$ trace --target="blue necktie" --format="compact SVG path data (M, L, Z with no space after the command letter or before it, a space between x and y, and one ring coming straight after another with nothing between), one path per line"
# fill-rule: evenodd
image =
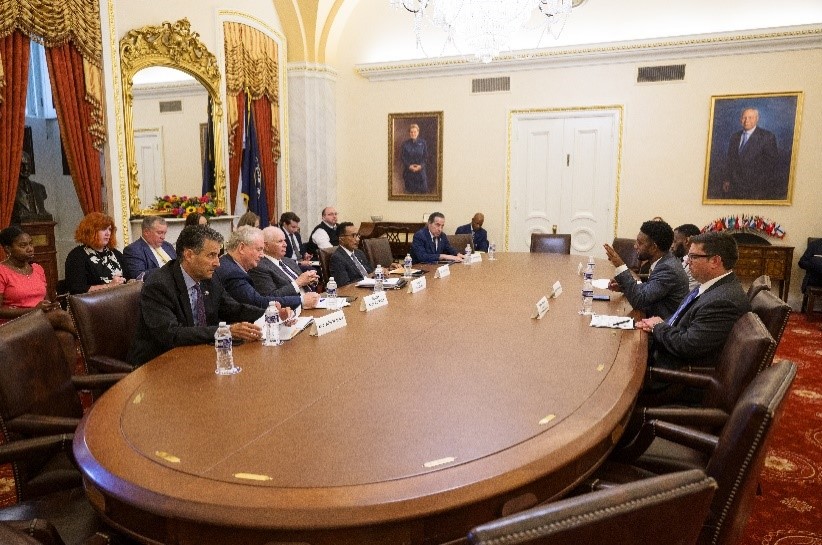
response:
M679 307L671 317L666 321L667 325L674 325L680 316L697 296L699 292L699 286L698 286L688 294Z
M749 135L747 132L743 132L742 135L739 148L740 152L743 149L746 144L749 137Z

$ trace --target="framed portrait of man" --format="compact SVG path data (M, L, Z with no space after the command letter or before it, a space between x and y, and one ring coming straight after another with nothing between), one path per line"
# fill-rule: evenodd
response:
M803 98L803 92L786 92L740 95L712 96L703 197L703 204L756 204L791 205Z
M442 158L443 112L420 112L388 114L388 200L425 201L442 201Z

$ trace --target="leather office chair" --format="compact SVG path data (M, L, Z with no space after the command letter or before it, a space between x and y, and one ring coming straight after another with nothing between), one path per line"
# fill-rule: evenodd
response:
M715 481L699 469L646 479L566 499L535 508L476 527L468 535L469 542L474 545L528 544L537 545L583 544L588 545L634 545L640 543L655 545L689 545L695 543L701 529L717 486Z
M637 273L639 272L639 265L638 255L634 247L636 241L633 239L616 237L613 241L612 246L617 253L629 269Z
M677 451L681 459L691 461L683 467L702 469L717 481L718 489L713 499L709 514L698 541L700 545L730 545L738 543L749 516L759 477L767 451L766 447L769 436L783 409L783 402L796 373L796 365L784 360L766 369L753 380L740 398L722 431L718 436L662 421L651 421L643 428L646 432L665 442L672 451ZM593 482L598 488L648 477L654 474L641 467L606 463L596 474Z
M79 336L82 353L87 365L94 371L115 373L132 371L133 367L126 362L127 354L135 336L140 316L140 298L142 282L135 282L125 285L68 296L68 304L71 315Z
M778 346L788 322L789 317L792 311L791 307L770 291L766 290L761 290L751 301L751 306L752 310L763 322Z
M771 281L769 275L761 275L754 280L748 290L747 295L749 302L754 300L753 299L760 291L765 290L771 291Z
M71 490L59 492L37 500L25 502L0 510L0 543L6 544L71 545L101 545L111 543L111 531L104 527L95 510L88 500L83 489L79 487Z
M531 233L531 238L530 253L547 253L570 254L571 246L571 234L566 234Z
M807 318L811 319L817 298L822 299L822 286L806 286L805 289L801 309L802 312L806 313ZM808 241L807 244L809 245L818 240L819 240L819 237L808 237Z
M446 235L449 242L452 247L459 253L464 254L466 245L470 247L473 252L475 250L473 240L473 236L470 234L454 234L452 235Z
M321 268L322 280L321 278L323 288L328 281L330 274L330 258L333 253L337 250L338 246L333 246L332 248L319 249L319 259Z
M394 262L389 241L385 236L377 238L363 239L362 243L364 253L373 267L376 267L378 263L384 267L389 267Z

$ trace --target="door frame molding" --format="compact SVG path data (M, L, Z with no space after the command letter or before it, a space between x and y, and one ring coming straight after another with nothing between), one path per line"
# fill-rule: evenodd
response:
M624 122L624 106L617 104L599 105L575 107L519 109L510 110L508 117L508 128L506 154L505 224L504 229L504 250L508 251L509 247L511 208L512 160L512 153L514 130L515 123L524 119L563 119L581 117L609 116L615 119L617 131L616 162L615 166L616 172L614 204L615 208L613 216L614 220L613 231L615 237L618 231L623 144Z

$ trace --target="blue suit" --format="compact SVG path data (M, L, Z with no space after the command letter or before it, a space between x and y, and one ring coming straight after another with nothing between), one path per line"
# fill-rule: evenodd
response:
M134 242L126 246L123 251L123 266L126 279L137 279L141 274L146 273L162 266L157 259L148 243L142 237ZM174 247L169 243L163 240L162 248L172 261L176 258L176 253Z
M427 227L424 227L414 234L410 251L412 257L414 262L423 263L436 263L439 259L439 254L457 255L458 253L449 243L446 235L441 234L436 248L430 232Z
M455 234L473 234L473 245L475 250L487 252L489 243L487 237L487 231L481 227L473 232L470 223L465 225L459 226L456 230Z
M220 259L220 266L215 270L214 274L231 297L241 303L252 305L263 309L268 307L269 302L276 301L284 307L297 308L301 303L301 296L262 296L257 292L252 283L249 274L228 254L224 254Z

